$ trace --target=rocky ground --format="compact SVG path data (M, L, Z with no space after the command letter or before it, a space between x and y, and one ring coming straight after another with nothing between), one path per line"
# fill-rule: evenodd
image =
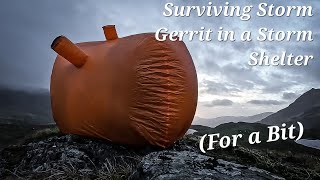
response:
M136 171L132 174L131 178L136 180L143 179L165 179L163 180L172 179L172 180L179 179L235 179L233 180L242 179L284 179L280 177L273 175L269 172L256 168L242 165L226 161L197 153L195 152L185 151L163 150L165 151L155 152L149 154L143 158Z
M27 179L123 179L129 176L135 167L140 161L143 156L149 153L148 149L144 150L131 148L115 144L105 142L101 140L81 137L74 135L56 135L46 139L34 142L29 142L25 144L16 146L11 146L3 150L1 154L0 173L3 179L5 177Z
M254 165L260 165L245 158L246 161L237 161L239 154L234 152L241 152L245 154L241 148L236 151L232 149L232 153L225 154L217 152L220 156L214 153L204 154L200 153L197 146L198 137L193 135L189 135L177 142L174 146L164 150L158 149L152 147L136 148L115 144L101 140L82 137L74 135L64 135L48 131L51 133L42 133L27 139L21 144L8 147L1 151L0 156L0 179L138 179L234 179L282 179L280 175L284 175L290 179L296 179L297 177L313 179L320 179L319 172L305 171L305 177L299 173L289 172L289 175L278 171L268 172L268 171L254 167ZM256 154L251 156L259 156Z

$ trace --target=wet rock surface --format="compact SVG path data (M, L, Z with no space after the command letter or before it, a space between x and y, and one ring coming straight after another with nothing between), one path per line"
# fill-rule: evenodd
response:
M136 148L111 143L103 140L87 138L74 135L55 135L41 140L36 140L19 145L11 146L1 151L0 156L0 179L105 179L282 179L266 171L225 161L201 154L197 148L197 136L190 136L179 141L173 146L165 150L161 150L150 147Z

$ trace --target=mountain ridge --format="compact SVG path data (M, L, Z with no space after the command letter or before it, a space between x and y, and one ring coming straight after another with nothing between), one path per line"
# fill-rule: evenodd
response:
M309 122L305 120L306 116L310 117L310 113L315 113L313 114L317 116L317 118L320 118L320 89L318 89L312 88L312 89L306 92L299 97L292 103L287 107L265 118L260 121L256 121L259 123L271 125L278 125L285 122L289 122L304 121L308 127L307 123ZM315 116L314 119L316 119Z

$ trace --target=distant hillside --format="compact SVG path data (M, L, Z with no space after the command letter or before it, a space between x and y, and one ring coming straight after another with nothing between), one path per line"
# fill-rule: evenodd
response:
M34 91L30 91L14 90L0 87L0 124L20 124L18 123L26 124L24 123L31 124L45 124L53 122L51 112L51 106L49 92L44 90Z
M298 121L302 123L304 126L305 131L304 132L305 137L308 137L308 139L320 139L320 106L317 106L313 108L296 117L292 118L292 120L288 123L294 123Z
M195 118L192 124L195 125L201 125L211 127L215 127L221 124L232 122L254 122L259 121L272 114L272 112L266 112L264 113L263 113L251 116L225 116L209 119L205 118L195 117Z
M298 121L304 124L304 128L309 129L319 129L320 127L320 106L315 106L317 107L314 107L300 115L292 118L291 122L296 122Z
M312 89L302 95L286 108L279 111L267 117L260 121L258 122L260 123L274 125L278 125L284 122L297 121L301 121L304 123L305 127L309 129L312 128L320 129L320 89Z

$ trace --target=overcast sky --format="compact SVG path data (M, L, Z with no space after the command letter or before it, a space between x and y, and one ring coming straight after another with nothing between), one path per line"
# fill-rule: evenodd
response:
M162 27L166 27L170 30L199 30L201 26L215 30L222 26L225 30L233 30L237 32L248 30L255 32L261 27L274 28L278 30L312 30L314 34L314 42L291 42L271 43L254 41L249 43L244 43L239 41L231 43L223 43L215 41L207 42L200 42L196 40L191 42L185 41L193 58L198 73L199 89L199 101L196 115L202 117L214 117L226 115L249 115L269 111L277 111L286 106L304 92L312 88L320 88L320 56L319 45L320 22L319 15L320 3L316 0L304 1L300 0L280 1L265 0L268 4L285 5L312 5L314 17L258 17L254 16L257 10L257 6L261 1L246 0L240 1L230 0L230 5L254 5L251 21L242 21L237 17L197 17L193 15L189 17L166 17L162 15L166 1L134 1L98 0L92 1L66 0L32 0L28 1L6 0L1 2L0 11L0 20L1 24L0 33L0 86L8 86L14 88L49 88L50 75L56 53L49 48L53 39L62 34L66 36L74 42L105 40L101 27L110 24L116 24L119 37L146 32L153 32ZM270 54L279 54L285 50L289 53L315 56L308 66L292 67L253 67L247 65L251 51L265 50ZM207 5L209 1L203 0L171 0L176 5ZM214 0L212 5L223 5L225 1Z

